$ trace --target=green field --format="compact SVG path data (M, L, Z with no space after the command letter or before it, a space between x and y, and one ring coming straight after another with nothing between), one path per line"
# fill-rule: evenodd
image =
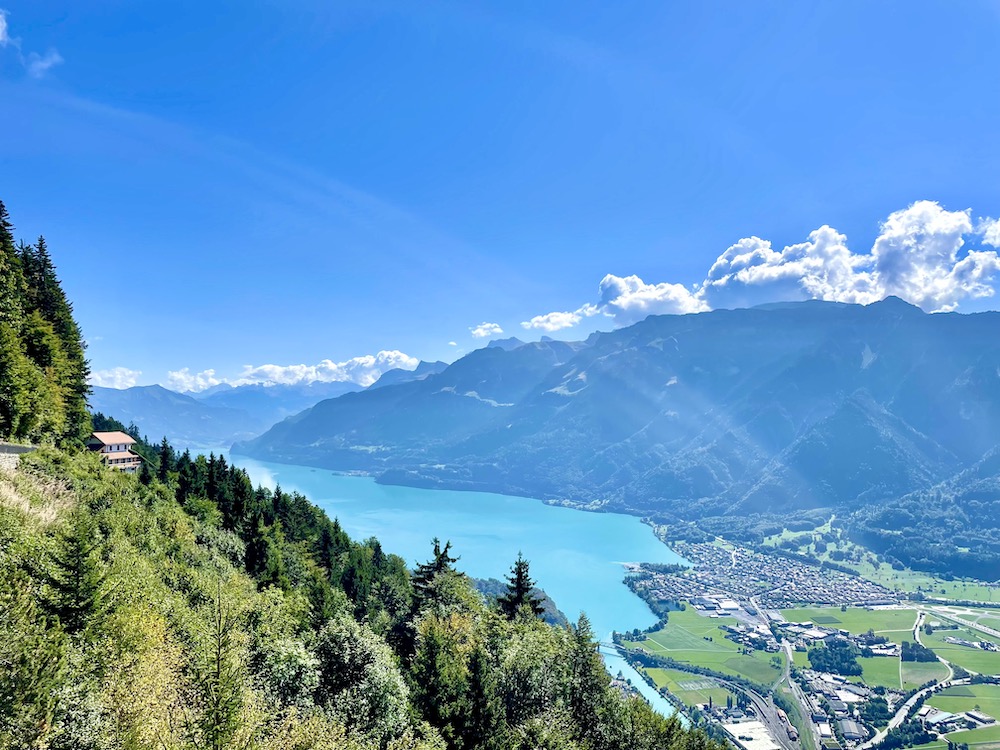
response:
M977 708L1000 721L1000 685L970 685L968 686L958 686L946 689L928 699L927 703L940 710L955 713L960 713Z
M913 639L906 636L916 622L917 612L912 609L899 609L869 610L862 608L852 607L842 612L838 607L828 608L796 608L783 610L782 614L790 622L812 622L818 625L845 630L853 634L862 634L871 629L895 642Z
M1000 747L1000 725L996 725L953 733L946 735L947 739L955 743L963 743L980 748L980 750L985 750L989 747Z
M727 698L731 696L735 703L735 696L727 689L712 679L705 677L676 670L652 668L645 670L653 680L658 688L665 688L689 706L709 703L710 698L714 705L726 705Z
M724 632L718 628L722 625L734 625L737 621L733 618L712 618L701 616L692 607L685 610L671 612L665 628L648 635L645 641L633 643L627 642L628 647L644 649L654 654L672 658L680 662L701 666L723 673L744 677L762 685L769 685L780 677L782 670L771 663L773 658L783 661L783 655L760 652L742 653L743 647L725 638Z
M865 578L881 584L891 589L905 591L921 591L931 596L953 599L1000 603L1000 588L988 585L979 581L967 580L946 581L930 574L907 569L897 571L885 562L880 563L873 552L842 537L834 544L830 544L825 552L816 555L814 544L817 534L831 533L831 526L828 522L814 531L792 532L785 530L780 534L764 539L765 544L775 546L790 541L797 545L798 552L812 555L822 561L832 561L852 568ZM830 553L835 549L845 553L845 559L834 560Z
M986 674L1000 674L1000 652L989 652L944 642L944 637L951 636L972 641L993 640L978 632L963 628L956 630L936 630L930 635L922 635L922 641L924 645L934 650L938 655L952 663L957 664L971 671Z
M882 657L859 657L858 661L862 666L863 671L861 678L864 683L870 687L881 685L889 688L900 689L900 662L898 658Z
M908 690L917 687L931 680L939 681L948 677L948 668L940 662L903 662L902 667L903 689Z

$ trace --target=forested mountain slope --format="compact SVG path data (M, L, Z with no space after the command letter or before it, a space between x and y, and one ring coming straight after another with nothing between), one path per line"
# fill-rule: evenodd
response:
M361 750L538 748L712 750L717 746L702 734L656 715L641 699L626 699L611 688L585 618L572 628L553 627L535 618L529 606L509 614L486 604L467 578L454 568L449 546L429 545L430 560L411 573L401 559L383 551L375 539L357 543L301 496L252 488L245 474L218 459L163 453L142 479L103 468L93 454L43 449L25 458L19 471L0 474L0 748L135 749L237 748Z
M44 238L40 237L33 245L15 243L13 226L4 204L0 201L0 437L22 441L54 440L63 443L79 442L89 430L89 416L86 403L88 370L81 333L72 315L72 308L61 287Z
M928 488L975 463L1000 440L1000 313L928 315L894 297L869 306L808 302L678 316L654 316L627 328L594 335L582 343L546 342L478 350L420 382L346 396L320 404L233 449L256 458L370 472L386 482L499 491L599 508L697 520L717 516L789 516L811 508L847 514Z

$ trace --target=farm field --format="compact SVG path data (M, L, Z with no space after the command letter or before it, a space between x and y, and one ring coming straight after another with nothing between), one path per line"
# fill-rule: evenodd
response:
M862 634L871 629L895 642L906 640L907 632L912 630L917 614L914 609L889 609L869 610L858 607L850 607L845 612L833 606L824 608L797 608L782 610L782 614L789 622L804 622L809 621L822 626L846 630L853 634Z
M859 657L858 661L862 666L861 680L871 688L879 685L895 689L900 689L900 662L898 658L882 657ZM851 681L859 678L852 677Z
M810 668L810 663L806 652L797 651L793 651L793 665L799 668L806 669Z
M986 674L1000 674L1000 652L990 652L945 642L944 637L951 636L972 641L991 640L980 632L963 628L956 630L937 630L929 635L922 635L922 642L940 656L952 663L957 664L971 671Z
M907 690L918 687L931 680L939 681L948 677L948 668L940 662L902 662L902 689Z
M953 713L959 713L973 709L979 706L979 710L1000 720L1000 685L968 685L948 688L929 698L927 703L932 706L941 710Z
M729 691L711 678L705 677L676 670L650 668L645 670L653 680L658 688L665 688L675 695L688 706L693 706L708 703L710 698L714 705L726 705L727 698L732 697L735 702L735 696Z
M692 607L685 610L671 612L666 627L648 635L646 640L639 642L625 642L628 647L641 649L682 662L745 678L762 685L769 685L781 676L781 668L772 664L772 658L783 663L784 655L753 651L748 654L743 653L743 647L726 638L719 626L737 624L734 618L712 618L701 616Z
M1000 726L989 726L965 731L957 732L946 735L951 742L959 744L967 744L971 747L976 747L984 750L988 747L1000 747Z

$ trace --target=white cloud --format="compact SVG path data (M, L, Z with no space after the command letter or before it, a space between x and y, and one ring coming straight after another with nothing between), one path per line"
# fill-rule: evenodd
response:
M601 310L595 305L587 304L572 312L554 312L536 316L529 320L521 323L522 327L529 330L542 330L548 332L553 332L578 325L583 318L598 314Z
M453 341L449 341L448 344L448 346L455 347L457 347L457 342Z
M35 52L29 53L23 62L28 73L33 78L42 78L53 67L60 64L64 61L61 55L54 49L49 49L43 56Z
M95 371L90 374L89 383L95 386L119 389L129 388L135 386L142 372L124 367L116 367L108 369Z
M0 9L0 48L7 46L13 42L9 35L9 29L7 21L7 11Z
M995 250L968 249L966 239L979 235L984 245L1000 248L1000 220L983 219L974 230L970 210L948 211L933 201L920 201L892 214L881 224L879 233L869 253L854 253L849 249L846 236L825 225L810 233L806 241L776 251L769 241L756 237L743 238L723 252L709 269L704 280L690 288L674 283L647 283L637 276L618 277L609 273L600 283L596 310L614 319L617 325L629 325L651 314L699 312L722 307L747 307L767 302L815 299L868 304L893 294L930 312L955 310L962 302L994 296L993 280L1000 270L1000 257ZM577 313L556 312L537 316L522 326L552 331L578 323Z
M599 283L600 302L598 306L604 314L613 317L618 325L625 325L636 322L652 314L681 313L699 312L709 308L691 290L680 284L665 283L647 284L637 276L620 277L609 273Z
M484 322L476 326L468 328L473 337L478 338L485 338L503 334L504 332L500 325L494 323Z
M15 52L16 57L30 77L41 78L53 67L63 62L63 58L56 49L51 48L43 55L36 52L29 52L26 56L23 52L20 38L11 37L7 11L0 9L0 48L11 47Z
M168 372L166 387L172 390L180 392L198 392L219 384L225 381L217 377L214 369L209 369L196 373L192 373L189 368L182 368L181 370Z
M981 221L976 231L983 237L983 243L1000 249L1000 219L994 219L988 218Z
M265 364L261 365L245 365L240 375L234 378L223 378L218 376L215 370L210 369L197 373L190 372L189 368L169 372L167 382L169 388L183 392L197 392L224 383L236 386L255 384L270 385L282 384L287 385L316 382L352 382L366 387L372 384L385 372L392 369L414 370L419 363L419 359L396 350L383 350L374 355L365 355L338 362L327 359L313 365L302 364L284 365Z

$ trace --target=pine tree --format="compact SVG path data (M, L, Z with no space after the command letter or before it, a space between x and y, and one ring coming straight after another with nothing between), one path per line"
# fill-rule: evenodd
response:
M175 461L174 456L174 452L166 436L164 436L161 441L159 453L159 464L157 474L158 479L165 484L169 483L170 474L174 469Z
M195 668L195 680L201 705L200 727L204 746L213 750L222 750L230 746L230 742L240 726L240 714L243 703L243 675L240 660L237 653L237 619L223 601L221 583L212 606L211 622L203 634L201 652Z
M97 527L90 512L79 506L71 514L68 526L60 536L48 578L50 593L48 603L50 609L68 633L76 633L82 631L94 615L100 612L104 591L104 575L99 557L100 543Z
M517 559L511 569L511 574L507 577L508 585L506 594L497 598L498 605L507 618L513 620L523 606L529 608L533 616L537 617L543 613L544 609L541 603L541 599L532 593L536 583L530 578L529 563L519 551Z
M446 571L454 571L454 564L459 558L450 556L451 542L447 542L442 549L439 538L435 537L433 541L433 556L428 562L419 564L415 570L411 579L414 591L415 606L418 610L427 598L431 584L436 576Z
M16 247L9 215L2 201L0 201L0 324L9 324L17 331L22 314L25 292L25 283L21 259Z

